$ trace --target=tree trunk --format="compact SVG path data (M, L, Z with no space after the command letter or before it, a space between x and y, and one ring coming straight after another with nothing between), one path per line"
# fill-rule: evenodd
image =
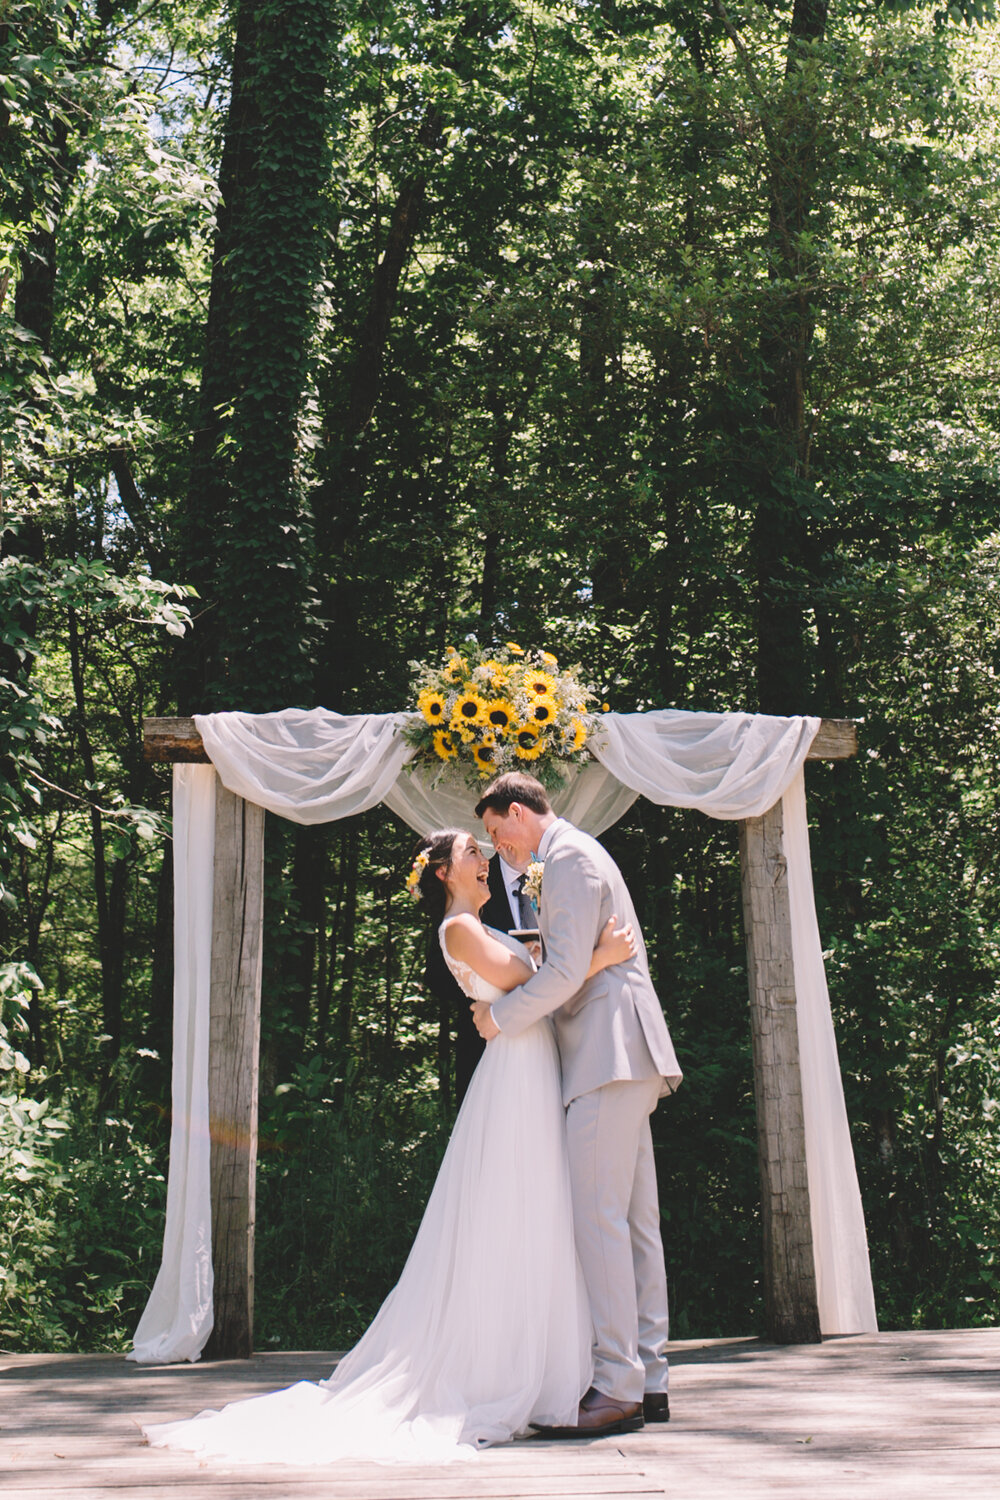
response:
M292 990L291 1002L295 1025L304 1036L309 1024L316 969L317 942L324 923L325 895L326 836L323 828L295 826L293 833L293 904L298 910L301 926L301 944L291 966Z
M356 330L347 378L336 381L325 395L323 421L325 446L330 456L327 471L312 495L317 556L327 565L319 612L326 623L325 642L314 681L314 699L334 708L342 706L364 646L357 633L358 612L349 562L368 484L375 435L372 430L381 395L391 324L403 273L426 222L428 191L439 166L441 137L448 120L438 104L429 104L412 138L411 158L397 188L384 244L377 238L373 247L371 288L365 313ZM475 67L481 44L499 32L505 21L497 12L472 5L435 63L455 70L460 94Z
M349 832L347 826L342 826L338 840L337 875L337 888L327 931L325 912L317 987L317 1033L320 1047L325 1050L329 1041L330 1013L340 945L340 936L345 896Z
M165 1059L169 1058L171 1050L174 970L173 941L174 908L173 897L173 841L165 840L161 868L158 876L149 1009L145 1044Z
M350 386L350 402L347 420L348 434L360 434L371 419L379 398L383 365L391 318L404 268L412 252L420 225L427 193L428 173L420 170L404 182L397 194L386 239L375 268L369 309L357 339L356 354ZM433 107L428 110L417 134L418 153L422 156L433 150L439 139L443 122L441 113Z
M420 230L432 159L424 163L441 133L442 116L432 107L416 134L415 149L422 168L410 175L397 192L386 242L377 255L367 313L355 337L354 356L346 386L347 408L340 406L341 390L329 401L324 417L326 440L331 456L328 472L312 495L317 555L322 559L337 559L341 566L329 572L323 591L321 613L328 623L327 638L330 643L319 666L314 689L315 699L333 708L343 704L348 683L361 654L352 584L342 564L349 553L362 508L371 459L369 430L381 395L384 364L392 317L402 275Z
M338 1050L340 1058L346 1060L351 1043L353 1012L353 989L356 964L356 939L358 844L357 831L352 828L348 840L342 924L342 959L338 997Z
M760 711L785 715L804 712L810 699L806 651L806 601L807 519L811 489L808 471L807 397L809 357L815 329L807 292L801 287L809 264L800 242L814 205L818 107L801 82L800 64L826 32L827 0L796 0L786 50L786 81L777 118L772 120L768 249L776 300L760 340L771 431L756 477L758 496L753 532L757 574L757 679ZM793 296L787 289L789 283L800 288Z
M329 165L329 92L340 16L332 0L240 0L237 11L231 97L220 172L221 205L218 214L197 432L183 523L184 575L195 582L209 607L193 636L180 693L188 707L230 706L261 711L308 698L313 605L310 592L311 535L297 471L299 408L308 374L315 299L325 242L322 206Z
M112 1063L120 1054L122 1038L122 1007L124 968L125 873L122 861L109 858L102 814L91 801L89 810L102 989L102 1026L108 1040L106 1056ZM76 719L76 736L86 781L93 787L98 781L97 768L89 731L82 648L76 612L72 607L68 612L68 634Z

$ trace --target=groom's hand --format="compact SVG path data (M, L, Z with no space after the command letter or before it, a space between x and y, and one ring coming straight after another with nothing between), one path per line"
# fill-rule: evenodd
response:
M493 1020L491 1013L491 1005L487 1002L472 1002L470 1007L476 1028L484 1040L488 1042L500 1034L500 1030Z

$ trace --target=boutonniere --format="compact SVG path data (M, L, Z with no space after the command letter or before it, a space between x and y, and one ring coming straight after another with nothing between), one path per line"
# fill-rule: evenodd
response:
M529 863L525 875L523 891L528 896L537 913L541 896L544 865L544 861L535 861Z

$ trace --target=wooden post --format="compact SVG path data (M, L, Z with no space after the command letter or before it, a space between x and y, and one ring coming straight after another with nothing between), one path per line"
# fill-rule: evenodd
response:
M211 1196L214 1285L214 1328L205 1352L207 1358L249 1358L253 1351L254 1246L263 893L264 810L231 793L217 779L211 983L209 1088L211 1143Z
M768 1338L780 1344L820 1342L820 1333L807 1172L787 870L782 838L782 807L780 801L761 817L740 822L739 835L762 1197L765 1315Z

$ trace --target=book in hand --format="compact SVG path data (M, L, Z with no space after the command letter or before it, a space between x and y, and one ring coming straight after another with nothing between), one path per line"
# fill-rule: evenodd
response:
M537 928L515 928L510 930L509 936L522 942L535 941L540 941L540 930Z

